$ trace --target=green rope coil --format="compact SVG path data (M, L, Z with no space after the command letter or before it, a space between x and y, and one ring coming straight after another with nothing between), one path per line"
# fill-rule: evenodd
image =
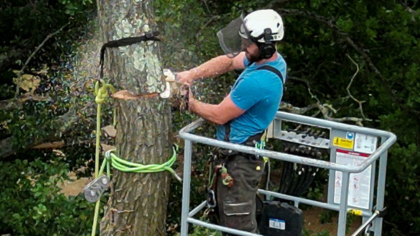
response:
M183 181L175 172L171 167L176 160L176 154L178 149L178 145L173 145L173 154L171 158L167 162L160 164L149 164L147 165L135 163L125 160L119 157L113 153L115 150L110 150L105 153L105 159L102 165L101 170L103 171L106 162L107 166L111 162L112 167L118 170L123 172L146 173L152 173L157 172L168 171L174 175L178 179L176 180Z

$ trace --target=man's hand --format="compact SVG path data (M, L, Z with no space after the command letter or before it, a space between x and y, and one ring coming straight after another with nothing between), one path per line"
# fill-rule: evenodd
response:
M182 83L183 83L189 86L193 83L194 79L194 73L188 70L189 71L185 71L177 73L176 74L176 81Z

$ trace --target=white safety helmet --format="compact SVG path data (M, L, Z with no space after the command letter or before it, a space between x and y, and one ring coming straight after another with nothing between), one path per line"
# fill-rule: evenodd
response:
M239 31L240 36L246 39L250 38L249 39L254 42L258 42L262 43L266 42L264 38L264 33L266 29L270 29L271 33L271 41L279 41L283 39L284 35L284 28L283 21L280 15L275 11L271 9L264 9L262 10L258 10L251 13L245 17Z
M226 55L233 57L237 55L252 43L256 43L264 47L260 47L260 52L262 49L265 58L269 57L276 51L273 42L282 40L284 36L284 27L282 18L276 11L269 9L264 9L255 11L249 14L244 18L242 15L228 24L225 28L221 29L217 34L219 41L219 43Z

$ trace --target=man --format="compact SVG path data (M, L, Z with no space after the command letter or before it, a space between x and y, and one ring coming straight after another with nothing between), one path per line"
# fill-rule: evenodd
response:
M276 51L276 42L282 40L284 33L283 21L280 15L271 9L254 11L244 18L241 17L233 21L225 28L218 32L219 41L226 54L212 59L195 68L177 74L178 81L190 85L197 79L217 76L236 69L244 69L229 93L220 104L207 104L195 99L190 91L189 98L189 110L203 118L218 125L217 132L217 138L228 142L253 146L261 139L262 134L274 118L279 106L283 93L284 84L286 77L286 63L281 55ZM218 212L221 225L250 232L257 233L256 210L256 194L263 170L263 162L260 158L247 154L223 150L218 157L218 163L222 163L233 180L232 184L222 183L222 175L218 174L216 191Z

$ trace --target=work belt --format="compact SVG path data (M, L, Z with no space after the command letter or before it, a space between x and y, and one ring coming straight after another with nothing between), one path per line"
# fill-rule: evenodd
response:
M217 182L217 178L220 177L223 184L228 187L232 187L234 183L234 179L230 176L226 167L226 164L234 158L239 155L244 157L250 160L256 160L260 157L252 154L245 153L230 149L216 148L213 152L212 156L208 162L209 168L209 182L207 192L207 205L208 209L212 209L216 207L216 194L215 194ZM257 134L250 137L244 142L240 144L245 145L262 149L264 146L263 141L260 140L264 132Z
M249 159L250 160L255 160L259 158L259 157L252 154L245 153L230 149L217 148L216 151L217 156L218 154L218 159L226 162L230 160L228 159L236 155L240 155L245 157ZM241 145L242 145L253 147L260 148L262 149L264 145L262 143L261 138L263 134L263 132L249 137L245 142L241 143Z

